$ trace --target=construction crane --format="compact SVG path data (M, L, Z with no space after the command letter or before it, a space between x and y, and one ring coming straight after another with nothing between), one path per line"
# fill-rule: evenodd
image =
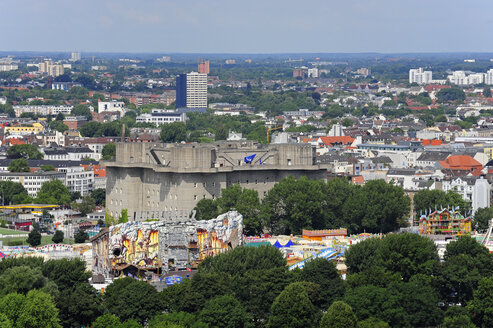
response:
M276 130L282 129L282 126L278 126L280 127L276 127L268 129L267 130L267 143L270 143L270 132Z

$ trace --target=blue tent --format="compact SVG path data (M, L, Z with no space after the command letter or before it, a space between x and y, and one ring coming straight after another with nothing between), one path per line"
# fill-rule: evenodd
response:
M276 242L272 245L277 248L278 248L278 249L283 247L279 242L277 239Z
M286 244L282 247L289 247L294 245L294 244L290 239L287 244L286 242Z

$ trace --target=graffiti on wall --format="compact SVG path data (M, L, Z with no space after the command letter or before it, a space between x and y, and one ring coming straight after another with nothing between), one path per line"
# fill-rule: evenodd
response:
M109 255L112 267L116 267L120 264L131 264L140 267L148 268L159 266L159 233L156 223L138 222L130 222L110 227L109 246Z
M227 213L220 215L215 219L204 221L197 221L197 233L199 253L199 261L203 260L208 256L214 256L241 245L243 237L242 215L235 211L232 211Z

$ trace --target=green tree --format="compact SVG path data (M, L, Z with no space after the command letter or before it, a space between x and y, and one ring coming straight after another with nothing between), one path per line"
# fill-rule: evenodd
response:
M111 142L104 145L102 151L102 159L105 160L110 160L116 157L116 144Z
M483 95L483 97L490 98L492 97L491 87L489 86L485 86L482 93Z
M258 269L249 270L240 275L236 275L232 281L232 288L237 298L245 307L247 311L253 315L254 321L257 325L261 325L267 321L269 313L270 307L276 298L293 279L292 274L288 271L286 266L282 267L276 267L268 269Z
M345 203L343 207L343 212L344 216L349 222L349 230L353 233L365 231L374 233L379 232L389 232L397 230L400 227L406 225L406 219L409 213L410 207L410 200L401 187L388 184L383 180L371 180L362 187L358 187L350 196Z
M59 295L56 299L56 304L60 311L59 316L64 327L75 327L90 326L93 321L101 315L103 314L104 309L102 305L102 298L100 293L87 282L83 282L81 283L77 283L74 287L61 290Z
M463 200L462 196L452 191L446 192L439 190L434 190L424 189L419 191L415 194L413 199L415 211L418 216L425 213L438 209L450 207L458 207L462 210L467 210L470 206L467 202Z
M102 124L98 122L94 121L92 121L85 124L80 128L80 132L82 136L87 137L93 137L99 134L98 133L98 132L102 126Z
M104 205L105 203L106 194L106 190L102 188L97 188L99 189L96 189L91 192L91 196L95 201L96 205Z
M318 258L308 262L301 272L300 279L304 281L316 283L320 286L320 297L321 301L320 305L321 309L325 309L336 300L342 298L344 294L344 283L334 264L322 258Z
M170 313L160 314L152 318L149 323L149 328L156 328L167 327L166 325L174 324L182 326L188 328L208 328L209 326L202 321L195 315L190 313L184 312L172 312Z
M17 158L19 159L14 159L9 163L8 170L11 172L30 172L30 167L28 163L27 159L23 158Z
M466 307L451 306L447 309L443 323L441 327L448 328L474 328L476 327L472 322Z
M370 238L353 245L347 249L345 254L346 260L345 262L350 273L356 273L368 270L375 266L377 258L376 256L377 252L381 245L381 239L375 238Z
M12 321L8 318L6 314L2 313L0 313L0 328L12 328L14 327Z
M32 144L24 144L20 145L16 145L12 146L7 149L7 157L13 159L19 158L34 159L43 159L44 155L40 152L39 152L36 146Z
M468 308L472 316L473 321L477 326L484 327L493 327L493 276L481 279L479 282L478 287L474 292L474 297L472 301L468 304Z
M247 271L254 270L264 270L286 266L286 260L280 251L274 247L270 246L261 246L259 247L238 247L226 253L220 254L214 257L207 257L199 266L199 272L206 272L210 273L214 272L219 273L225 273L234 276L246 273Z
M328 223L327 194L326 189L327 185L323 181L317 180L310 180L304 177L297 180L293 177L288 177L278 183L268 192L263 201L263 210L266 216L266 225L270 233L275 234L300 234L303 229L322 229L327 227Z
M161 138L163 142L167 143L171 143L185 141L187 137L186 128L186 127L185 123L181 122L175 122L171 123L162 125L161 130Z
M228 295L223 295L212 299L207 302L198 317L205 323L218 328L240 328L253 327L252 318L246 311L239 301L234 296Z
M86 216L89 213L93 212L96 206L96 202L92 197L91 195L85 195L80 203L76 203L75 206L81 213L82 216Z
M58 230L56 230L54 236L53 234L52 240L55 244L62 243L64 239L64 233L62 231Z
M104 305L110 313L117 314L123 320L134 319L141 323L145 322L155 315L160 312L160 303L158 293L154 287L147 283L142 281L138 281L128 277L126 278L118 279L108 286L104 296Z
M239 184L235 184L224 189L222 189L221 196L216 202L219 209L219 213L225 213L231 210L236 210L243 215L244 231L245 235L256 235L262 233L262 224L259 217L260 211L260 203L257 191L249 189L242 189Z
M56 170L54 166L50 164L46 165L40 165L40 169L47 172L50 171L54 171Z
M42 238L41 234L38 230L34 229L28 234L28 237L26 241L31 247L35 247L40 245L41 243L41 238Z
M63 133L69 129L69 127L61 121L57 120L52 120L48 125L51 130L55 130L61 133Z
M18 327L33 328L61 328L60 321L58 317L58 311L50 295L38 290L32 290L27 293L25 300L22 305L19 316L16 321Z
M87 105L79 104L75 106L74 106L71 111L71 115L76 116L85 116L88 121L91 121L92 119L91 111L89 107Z
M0 313L5 314L9 320L12 324L12 327L17 327L16 321L19 317L21 313L22 306L25 301L25 295L16 293L10 293L0 299Z
M87 239L88 241L89 237L88 234L84 231L83 230L79 230L77 234L74 235L74 239L75 243L84 243Z
M17 204L29 202L30 198L28 194L26 189L22 185L22 184L11 181L0 181L0 194L2 198L2 204L6 205L11 204Z
M39 204L57 204L62 205L70 203L70 193L68 189L61 180L56 179L48 181L43 184L39 192L35 201Z
M355 328L357 321L356 317L351 307L347 304L342 301L336 301L331 304L326 313L322 316L320 327L323 328Z
M120 328L121 326L121 321L116 315L108 313L98 317L93 323L92 328Z
M493 219L493 210L492 206L487 208L479 208L475 213L473 219L473 224L475 229L479 230L479 231L488 229L490 220Z
M377 260L377 264L391 272L400 274L404 281L409 281L411 277L418 274L429 275L433 272L433 268L437 264L439 259L436 247L433 241L426 237L410 233L403 233L401 234L393 234L385 236L376 252Z
M196 212L196 219L199 220L209 220L217 217L218 215L218 209L217 202L214 200L206 198L202 198L204 199L199 200L194 209Z
M298 328L317 327L317 310L310 300L306 289L302 283L292 283L286 287L276 299L271 307L270 316L267 324L267 328L286 327Z
M128 222L128 210L126 209L122 209L121 211L121 215L119 216L118 223L124 223Z
M356 326L358 328L389 328L389 324L381 320L372 317L358 322Z
M91 276L91 272L86 271L86 262L77 258L75 259L70 259L50 260L43 263L42 269L43 275L52 281L54 281L60 290L69 289L82 283L86 283Z
M464 101L466 97L465 92L461 89L457 87L451 87L453 88L448 88L442 89L436 93L436 97L438 101L443 103L446 102L456 102L460 103L464 102Z
M0 294L3 295L14 293L27 294L30 290L35 289L42 289L47 284L47 280L42 274L41 269L37 267L32 268L25 266L18 266L10 268L4 271L0 277Z
M349 127L353 126L354 122L349 118L344 118L341 122L341 124L345 127Z

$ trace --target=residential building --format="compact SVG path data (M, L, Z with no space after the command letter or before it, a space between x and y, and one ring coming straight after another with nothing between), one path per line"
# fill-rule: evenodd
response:
M487 180L481 177L480 179L476 179L475 183L473 187L472 200L472 204L473 214L480 208L489 208L491 205L491 186Z
M79 52L73 52L71 53L71 57L70 61L75 62L80 61L81 59L81 53Z
M64 183L68 188L70 192L79 192L83 196L88 194L94 190L94 174L93 170L86 170L81 166L77 166L73 167L67 167L59 168L58 172L65 172L65 179Z
M11 126L7 126L3 129L5 134L16 135L29 135L41 133L45 130L42 124L38 123L32 123L34 124L25 125Z
M100 101L99 103L98 101L98 113L107 112L120 112L120 113L122 117L125 113L125 103L123 102L116 101L104 102Z
M180 74L176 79L176 108L207 108L207 74L203 74L195 72L192 72L187 74Z
M492 85L493 83L493 69L489 69L485 75L485 84Z
M319 69L315 67L316 68L312 68L308 69L307 73L308 77L314 78L318 78L319 76Z
M52 83L52 89L57 90L69 91L72 87L77 86L81 87L80 86L82 85L78 83L68 82L56 82L56 81Z
M64 119L63 123L68 126L69 129L72 130L79 130L86 122L87 124L87 118L84 116L68 116Z
M11 181L16 182L22 184L30 196L35 197L42 187L43 183L57 179L65 183L65 173L59 172L43 172L39 171L37 172L21 173L17 173L1 171L0 174L0 181Z
M51 105L17 105L13 107L14 111L17 117L20 117L24 113L33 113L40 116L45 116L50 115L55 116L60 113L64 115L70 115L73 106L59 105L61 106Z
M51 61L46 61L39 64L38 67L39 72L44 73L45 73L50 76L55 77L59 76L64 74L64 66L61 64L55 64Z
M426 84L428 84L432 82L432 71L426 71L422 68L417 68L419 69L410 69L409 72L409 83Z
M210 63L208 60L200 59L199 58L198 67L198 73L205 74L209 74L210 72Z
M153 109L151 113L145 114L140 115L136 117L136 122L141 122L152 123L158 126L165 124L176 122L186 122L187 117L185 112L175 111L169 110Z
M18 65L16 64L4 63L0 63L0 72L3 72L16 70L18 69Z

